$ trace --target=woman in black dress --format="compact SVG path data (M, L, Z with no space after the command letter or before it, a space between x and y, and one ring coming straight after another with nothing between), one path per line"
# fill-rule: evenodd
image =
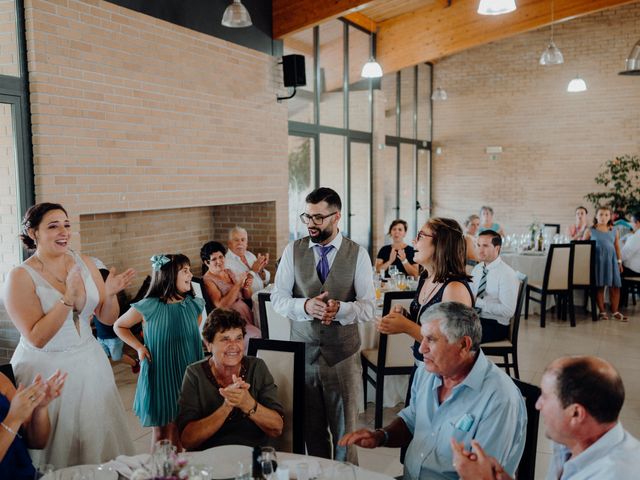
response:
M390 334L406 333L415 339L414 348L414 356L417 362L422 362L422 355L418 350L422 337L418 321L421 313L433 304L452 301L459 302L472 308L474 302L469 283L470 279L465 270L465 239L462 229L456 220L445 218L432 218L422 227L414 241L415 252L414 260L425 269L420 278L415 297L408 312L398 305L387 315L378 322L378 329L381 333Z
M410 276L417 276L419 272L418 268L414 260L414 249L403 241L406 234L408 226L406 221L399 219L395 219L391 224L388 233L392 240L392 244L383 246L379 251L377 255L375 267L376 271L382 273L389 278L388 269L391 265L395 265L400 273Z

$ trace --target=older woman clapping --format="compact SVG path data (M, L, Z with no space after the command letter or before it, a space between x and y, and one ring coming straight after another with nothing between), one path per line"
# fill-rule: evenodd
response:
M215 309L208 317L202 333L207 349L212 354L210 358L193 364L186 371L179 400L179 412L177 420L183 446L189 450L203 450L214 446L236 444L252 446L266 445L268 437L277 437L282 433L283 423L282 415L283 409L277 399L277 387L264 361L258 358L243 356L245 331L244 322L236 311Z

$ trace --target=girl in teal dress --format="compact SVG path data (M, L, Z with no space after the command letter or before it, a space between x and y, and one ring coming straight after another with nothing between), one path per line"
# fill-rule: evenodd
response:
M191 286L192 275L189 258L181 254L154 255L151 259L153 271L150 287L144 299L131 305L130 309L115 322L114 330L121 339L137 351L141 367L134 400L133 411L140 419L142 425L153 427L152 445L159 440L168 439L181 450L179 437L174 421L178 412L178 400L185 371L188 365L204 358L199 328L205 300L196 298ZM143 321L144 345L131 332L131 327Z

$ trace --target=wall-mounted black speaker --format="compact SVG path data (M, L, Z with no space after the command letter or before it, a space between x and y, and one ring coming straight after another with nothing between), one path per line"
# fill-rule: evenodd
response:
M282 56L283 72L283 81L285 87L289 87L306 86L305 59L304 55L293 54L289 55Z

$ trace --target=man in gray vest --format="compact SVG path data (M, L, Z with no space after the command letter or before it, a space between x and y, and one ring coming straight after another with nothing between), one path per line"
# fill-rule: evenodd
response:
M302 341L306 343L305 408L305 441L309 455L330 458L357 463L356 447L343 447L336 444L346 432L355 430L361 393L360 340L357 323L373 320L375 311L375 295L370 257L364 248L342 236L338 229L341 213L341 199L333 189L321 187L307 195L305 212L299 217L307 227L309 236L289 243L283 252L275 278L275 288L271 295L271 300L276 311L292 320L291 340Z

